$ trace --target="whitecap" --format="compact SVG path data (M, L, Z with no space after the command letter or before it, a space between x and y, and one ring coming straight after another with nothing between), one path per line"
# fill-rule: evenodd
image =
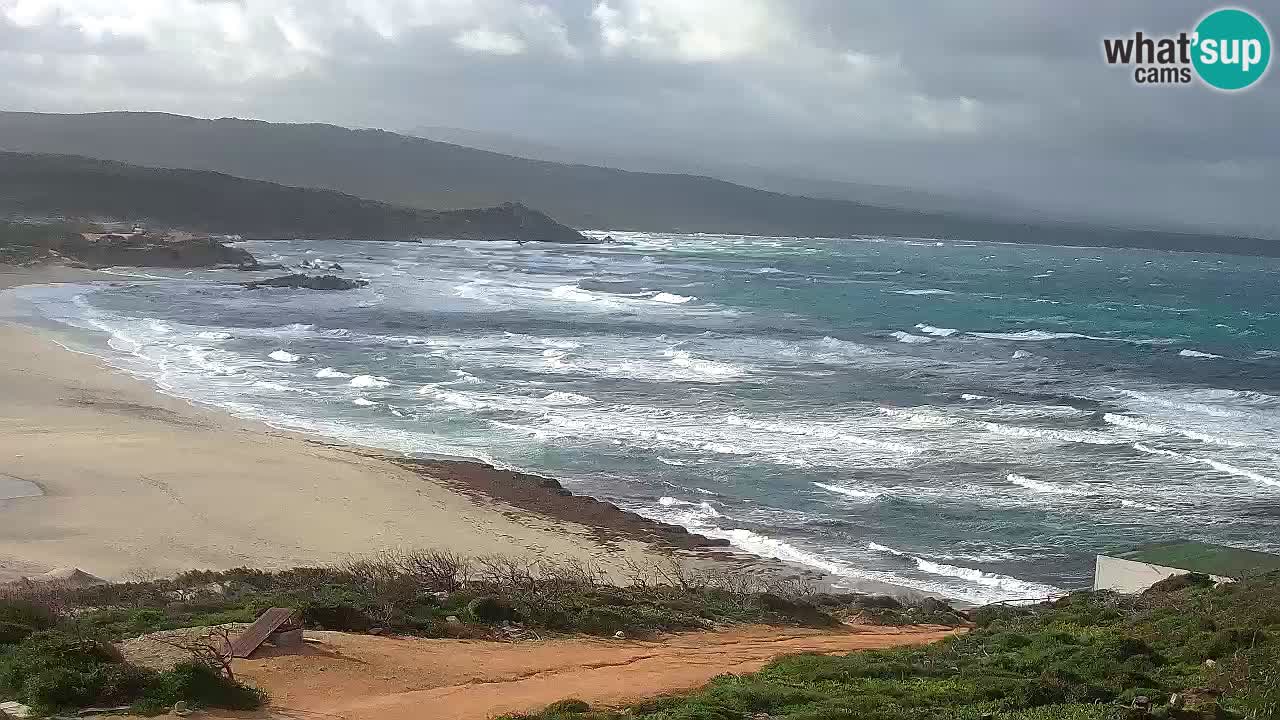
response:
M968 401L989 400L993 397L978 394L966 393L962 393L960 397L963 400Z
M1060 596L1063 591L1054 586L1026 581L1005 575L987 572L976 569L934 562L923 558L912 556L919 570L926 573L957 578L976 584L994 588L1022 600L1050 598Z
M1219 437L1197 431L1161 425L1144 421L1130 416L1111 413L1104 413L1103 418L1104 422L1137 431L1155 434L1176 434L1206 443L1228 447L1248 447L1246 443Z
M687 465L682 461L677 459L667 458L660 456L659 455L656 459L660 462L667 465L681 467Z
M659 292L651 298L654 301L669 304L685 304L698 298L691 296L685 296L664 292Z
M582 405L591 404L595 402L592 398L582 395L569 392L558 391L554 391L542 398L542 403L550 405Z
M743 376L747 374L743 368L730 364L696 357L687 351L670 349L664 352L664 356L670 358L671 364L688 370L697 374L715 378L734 378Z
M369 375L359 375L352 378L348 384L353 387L372 388L383 388L390 385L391 381L385 377Z
M1280 479L1275 479L1247 469L1209 458L1203 458L1184 454L1175 451L1151 447L1142 443L1134 443L1133 447L1141 452L1153 455L1164 456L1204 465L1227 474L1252 480L1273 486L1280 487Z
M930 338L912 334L904 331L895 331L890 334L900 342L910 344L920 344L932 342Z
M363 397L358 397L352 400L353 405L366 407L375 405L376 403L367 399Z
M1012 341L1044 341L1064 339L1088 338L1089 336L1071 332L1051 332L1040 330L1029 330L1014 332L971 332L967 334L988 339ZM1089 338L1091 339L1107 339L1105 338Z
M269 354L268 357L273 360L280 362L290 363L299 361L301 357L283 350L276 350Z
M1033 479L1020 475L1011 473L1007 475L1007 480L1011 483L1039 493L1066 495L1071 495L1078 494L1076 491L1050 483Z
M937 327L922 323L915 325L915 328L929 335L932 335L938 337L948 337L956 333L957 329Z
M847 487L827 484L814 481L814 485L830 492L859 500L873 500L878 498L883 494L880 492L870 491Z
M233 336L229 333L226 332L210 331L199 332L198 337L203 340L214 341L222 341L232 339Z
M320 379L331 379L350 378L351 375L337 370L331 367L327 367L319 370L315 373L314 377Z
M708 518L720 518L725 517L712 504L706 501L696 502L685 501L673 497L665 496L658 499L659 504L665 507L675 507L675 506L696 508L700 511L702 515Z
M1179 356L1187 358L1208 359L1218 359L1223 356L1189 349L1182 349L1178 354Z
M1014 360L1032 358L1033 354L1029 352L1022 350L1017 350L1011 355L1011 359L1016 359Z
M301 392L300 388L293 387L286 384L270 381L257 381L253 383L253 387L257 389L281 392Z
M1122 499L1120 501L1120 505L1126 508L1142 510L1152 512L1166 512L1168 508L1161 507L1130 500Z
M892 292L897 294L910 295L950 295L955 293L948 290L933 288L928 289L919 289L897 290Z
M1104 434L1088 431L1066 430L1057 430L1007 425L999 423L983 422L983 426L988 432L1009 437L1028 438L1034 438L1060 442L1106 445L1122 443L1123 441Z

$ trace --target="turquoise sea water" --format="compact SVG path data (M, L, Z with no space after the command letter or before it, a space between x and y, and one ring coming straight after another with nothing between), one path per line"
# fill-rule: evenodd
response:
M235 272L148 272L161 281L135 282L122 270L118 285L22 289L18 295L35 315L83 328L85 348L152 378L165 390L275 423L411 453L471 456L560 478L572 489L729 541L746 551L812 566L840 577L878 579L931 590L974 602L1040 596L1088 584L1093 554L1148 542L1194 538L1280 552L1280 260L1228 256L867 238L843 240L613 233L620 245L544 246L476 242L372 243L301 241L248 244L260 259L291 264L320 258L372 283L348 293L240 289Z

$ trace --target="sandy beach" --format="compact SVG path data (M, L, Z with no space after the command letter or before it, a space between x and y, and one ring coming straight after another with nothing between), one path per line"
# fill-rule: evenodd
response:
M0 488L11 498L0 500L0 580L72 566L109 579L201 568L257 567L274 568L332 562L349 555L391 548L434 547L472 554L502 553L597 561L607 571L618 573L624 560L659 559L644 543L619 537L602 542L597 529L530 513L496 500L460 493L427 474L370 454L324 444L160 394L150 384L104 365L96 358L65 350L51 334L0 322ZM31 283L103 280L95 273L55 267L32 270L0 267L0 290Z

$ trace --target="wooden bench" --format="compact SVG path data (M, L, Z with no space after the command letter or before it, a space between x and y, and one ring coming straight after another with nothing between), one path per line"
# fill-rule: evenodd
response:
M297 610L288 608L271 608L265 612L249 627L232 641L232 658L248 658L264 642L272 635L279 632L288 632L301 629L301 615Z

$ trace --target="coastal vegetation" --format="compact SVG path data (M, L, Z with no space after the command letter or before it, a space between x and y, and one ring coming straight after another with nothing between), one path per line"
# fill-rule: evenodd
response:
M1104 592L1079 592L1050 603L1028 606L989 606L974 612L975 629L929 646L860 652L841 657L802 655L778 659L756 674L722 676L694 693L655 699L623 710L593 710L581 702L563 702L531 715L508 716L508 720L733 720L740 718L803 720L981 720L1109 720L1136 717L1202 719L1276 720L1280 715L1280 572L1216 586L1205 576L1180 576L1159 584L1138 597Z
M195 706L242 708L258 705L262 698L205 656L196 656L171 671L159 672L129 665L112 643L158 631L248 623L270 607L298 608L307 628L429 637L519 639L561 634L642 637L663 631L700 630L729 624L754 623L831 628L847 617L878 624L963 624L966 618L939 601L908 603L882 596L818 594L803 578L765 576L734 570L689 567L679 563L649 567L634 566L627 584L615 585L597 568L584 564L498 556L470 558L446 552L385 552L325 568L301 568L275 572L247 569L187 572L177 577L82 587L16 584L0 589L0 690L43 711L98 705L134 705L139 711L158 711L180 700Z

